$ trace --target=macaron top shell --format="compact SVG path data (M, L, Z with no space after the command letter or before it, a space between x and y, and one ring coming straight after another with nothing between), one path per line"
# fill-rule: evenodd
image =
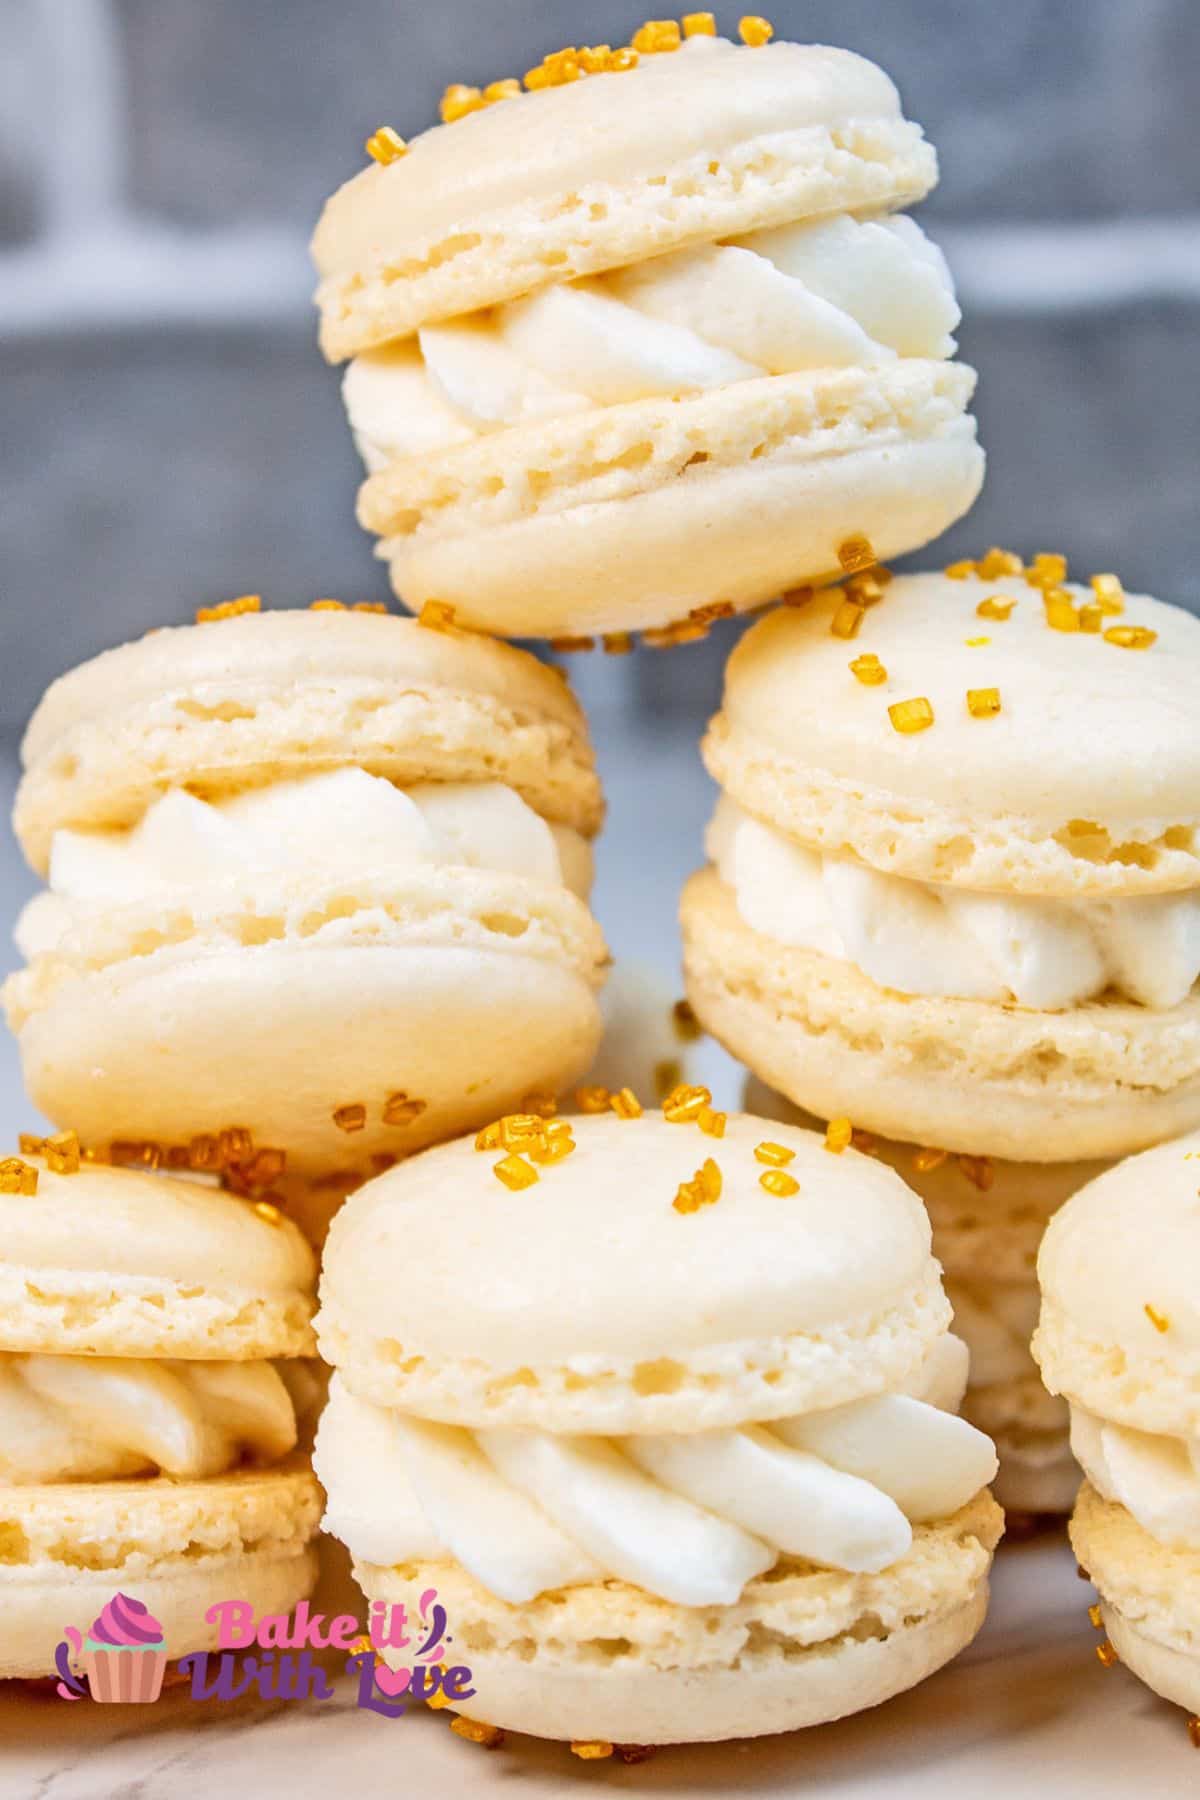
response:
M348 611L272 611L154 632L76 667L52 684L36 710L21 745L25 776L17 797L14 826L33 865L44 871L54 830L129 825L166 788L183 784L203 798L272 780L351 765L397 780L506 781L547 817L590 833L598 828L603 806L584 715L560 677L531 655L493 639L457 629L434 630L412 619Z
M930 573L895 578L848 638L832 630L841 592L819 592L807 606L775 610L748 632L729 659L723 705L703 746L710 771L749 811L814 847L852 854L891 873L994 890L1085 895L1159 892L1200 885L1200 618L1151 598L1129 594L1121 617L1105 616L1096 632L1051 629L1040 592L1015 575L989 581ZM898 729L889 708L919 697L932 707L933 723L915 732ZM1157 635L1147 648L1129 649L1107 634L1133 626ZM1000 710L987 717L971 712L969 692L997 692ZM886 677L861 682L850 665L865 656L878 660ZM994 598L1007 617L980 616L979 607ZM1092 592L1072 587L1073 602L1087 604Z
M816 213L901 207L927 193L936 181L936 157L917 127L904 120L895 86L877 66L843 49L778 42L752 49L711 38L691 40L676 53L642 56L636 67L521 95L419 135L397 161L364 167L329 200L313 237L326 353L335 359L412 331L433 319L494 304L546 283L614 267L674 248ZM354 285L375 276L388 288L387 309L373 319L353 311ZM787 183L794 163L801 166L808 203ZM480 261L481 239L499 231L496 255Z
M312 1250L294 1224L271 1213L261 1216L250 1202L196 1181L88 1162L72 1175L53 1173L38 1156L21 1159L38 1172L36 1194L0 1194L0 1351L129 1356L163 1355L228 1360L312 1353L311 1320L316 1269Z
M1194 1436L1200 1432L1200 1134L1193 1134L1124 1160L1078 1191L1051 1220L1037 1260L1043 1308L1034 1348L1048 1386L1104 1417L1144 1430Z
M877 1390L917 1365L947 1320L924 1209L893 1172L856 1153L831 1154L816 1134L732 1114L720 1141L654 1113L626 1120L611 1114L573 1119L577 1149L522 1190L510 1191L493 1172L503 1152L482 1152L469 1137L419 1155L357 1192L334 1221L325 1256L319 1331L325 1354L364 1397L473 1424L501 1418L561 1429L689 1429L840 1401ZM777 1141L798 1191L783 1196L763 1189L755 1146ZM720 1197L696 1210L678 1210L674 1200L706 1163L719 1172Z

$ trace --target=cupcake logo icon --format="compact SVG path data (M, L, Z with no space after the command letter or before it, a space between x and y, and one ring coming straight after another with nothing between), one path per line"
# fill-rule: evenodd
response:
M82 1699L86 1694L99 1703L151 1703L159 1698L168 1659L162 1627L141 1601L119 1592L102 1609L85 1634L70 1625L56 1651L57 1693L65 1699ZM87 1685L77 1671L81 1668Z

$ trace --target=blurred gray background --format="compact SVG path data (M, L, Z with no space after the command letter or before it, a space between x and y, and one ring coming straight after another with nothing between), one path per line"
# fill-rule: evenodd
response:
M0 453L0 770L10 782L14 739L46 681L67 665L154 624L189 619L198 604L250 590L274 604L385 597L386 577L352 518L357 470L332 373L317 352L305 244L326 193L363 164L363 137L386 121L409 137L433 121L443 85L519 74L564 42L626 41L646 12L619 0L156 0L0 0L0 339L5 425ZM885 65L941 153L942 186L920 215L950 254L965 311L961 352L981 373L977 412L991 467L982 501L935 553L939 560L1003 542L1025 551L1060 547L1087 571L1116 568L1129 584L1197 604L1197 452L1200 447L1200 0L780 0L766 8L781 36L849 45ZM576 658L573 673L595 722L612 804L598 902L617 951L652 961L671 980L674 889L696 859L708 797L694 751L733 633L725 627L704 646L622 659ZM7 848L0 869L5 914L29 884ZM732 35L740 9L726 8L718 25Z

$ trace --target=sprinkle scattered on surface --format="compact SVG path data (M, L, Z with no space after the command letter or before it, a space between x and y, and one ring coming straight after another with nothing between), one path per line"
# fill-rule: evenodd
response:
M493 1172L497 1179L511 1191L519 1191L531 1186L539 1180L538 1170L514 1151L503 1158L493 1166Z
M673 1026L678 1037L685 1042L696 1041L704 1034L691 1004L685 997L675 1002L672 1011Z
M340 1130L348 1134L358 1132L365 1127L367 1115L365 1105L361 1103L352 1103L335 1108L332 1114L333 1123Z
M675 1210L683 1214L695 1213L703 1207L713 1204L719 1199L722 1191L722 1177L720 1169L713 1159L707 1158L691 1179L680 1184L672 1204Z
M910 699L894 703L888 707L888 714L894 729L900 734L909 735L919 733L934 724L934 713L930 701L925 697L915 697Z
M364 148L369 157L381 165L387 166L405 155L408 149L406 141L391 126L381 126L366 140Z
M758 1162L775 1167L782 1167L794 1160L795 1151L774 1141L764 1140L755 1146L754 1155Z
M423 603L418 616L418 623L427 629L449 631L455 626L455 609L450 603L434 600L428 600Z
M884 684L887 679L887 670L874 653L865 653L853 659L848 666L858 681L865 686L875 686Z
M582 1760L602 1760L612 1757L614 1753L614 1744L594 1739L593 1741L572 1741L570 1745L571 1754Z
M825 1149L834 1154L840 1154L851 1144L853 1133L852 1121L847 1117L838 1117L828 1121L824 1143Z
M1105 641L1124 649L1135 650L1146 650L1157 641L1157 632L1150 628L1136 625L1119 625L1107 628L1103 634Z
M752 47L760 47L769 43L774 34L774 28L766 18L755 15L743 16L739 23L739 35L745 45Z
M0 1160L0 1193L23 1195L27 1197L36 1195L38 1188L39 1172L35 1167L18 1157L10 1157Z
M502 1729L477 1721L457 1716L450 1721L450 1729L457 1735L486 1749L491 1750L498 1748L504 1743L505 1735Z
M967 690L966 697L968 710L972 717L983 718L992 717L1000 713L1001 709L1000 693L997 687Z
M791 1174L779 1168L765 1169L759 1177L759 1184L766 1191L777 1197L790 1197L799 1191L799 1183Z
M245 614L260 612L262 608L261 595L244 595L210 606L197 609L195 619L197 624L222 621Z
M1168 1318L1160 1312L1150 1303L1145 1303L1144 1310L1146 1315L1157 1332L1165 1334L1169 1330L1170 1322Z
M831 617L830 626L831 635L849 641L857 636L867 609L859 603L845 597L839 604Z
M643 1109L632 1089L627 1086L609 1095L609 1108L619 1117L628 1120L640 1119L643 1115Z

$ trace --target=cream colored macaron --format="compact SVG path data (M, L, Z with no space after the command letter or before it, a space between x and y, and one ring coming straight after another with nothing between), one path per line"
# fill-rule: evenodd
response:
M233 1132L294 1175L333 1179L344 1190L384 1163L583 1074L599 1040L598 986L606 953L586 900L602 803L583 714L557 675L524 652L462 632L364 612L256 613L153 634L72 671L48 691L27 732L15 823L32 862L49 873L49 891L30 903L17 930L28 963L4 995L34 1102L89 1143L124 1139L188 1161L188 1146Z
M858 1131L854 1144L894 1168L923 1201L931 1221L933 1250L942 1267L956 1335L967 1345L970 1357L962 1414L995 1441L1000 1467L992 1488L999 1503L1011 1512L1034 1515L1070 1512L1079 1484L1079 1469L1070 1452L1067 1402L1046 1392L1029 1349L1038 1314L1037 1253L1047 1222L1072 1193L1103 1170L1104 1163L1023 1163L949 1153L939 1148L904 1143ZM752 1076L745 1083L745 1107L757 1114L812 1128L819 1123Z
M1033 1349L1048 1389L1069 1401L1073 1447L1086 1476L1070 1529L1076 1555L1099 1589L1105 1624L1118 1655L1155 1690L1195 1712L1200 1709L1200 1477L1195 1456L1200 1424L1200 1133L1127 1160L1081 1189L1051 1222L1038 1259L1043 1306Z
M415 610L430 597L453 602L464 621L507 635L576 636L687 623L699 609L746 610L800 581L829 578L846 546L891 556L933 539L973 503L984 468L968 409L975 375L952 360L959 313L945 260L903 210L936 183L936 159L882 71L848 51L786 43L738 47L707 33L664 53L621 53L636 66L592 73L566 52L581 80L531 79L532 90L420 135L401 156L367 167L329 200L313 241L323 346L332 360L352 359L343 390L351 425L369 472L359 506L401 597Z
M271 1211L190 1181L79 1162L73 1147L52 1142L44 1156L27 1149L0 1164L0 1677L48 1674L68 1623L83 1631L117 1590L140 1600L162 1625L169 1657L216 1646L215 1626L204 1615L219 1599L246 1598L260 1611L286 1611L312 1591L320 1494L302 1450L317 1387L311 1366L314 1257L297 1229Z
M966 1373L963 1346L952 1338L923 1208L891 1170L854 1152L832 1156L815 1134L705 1107L697 1090L678 1090L661 1113L640 1114L621 1091L606 1112L565 1121L516 1118L411 1160L353 1195L332 1225L324 1266L318 1340L336 1370L315 1461L328 1493L327 1527L350 1546L361 1585L373 1599L436 1585L477 1694L461 1709L489 1723L552 1738L623 1743L698 1741L786 1730L868 1707L917 1682L963 1647L980 1625L1000 1515L985 1489L996 1468L991 1440L954 1415Z
M821 1118L845 1114L872 1131L1020 1162L1101 1159L1146 1146L1200 1122L1200 731L1193 697L1200 674L1200 623L1190 613L1121 591L1115 577L1097 577L1098 589L1062 586L1063 559L1043 555L1027 569L1005 552L955 572L901 577L773 612L748 633L729 660L723 705L704 742L705 763L724 791L707 838L711 865L687 886L682 911L690 998L703 1023L763 1079Z

